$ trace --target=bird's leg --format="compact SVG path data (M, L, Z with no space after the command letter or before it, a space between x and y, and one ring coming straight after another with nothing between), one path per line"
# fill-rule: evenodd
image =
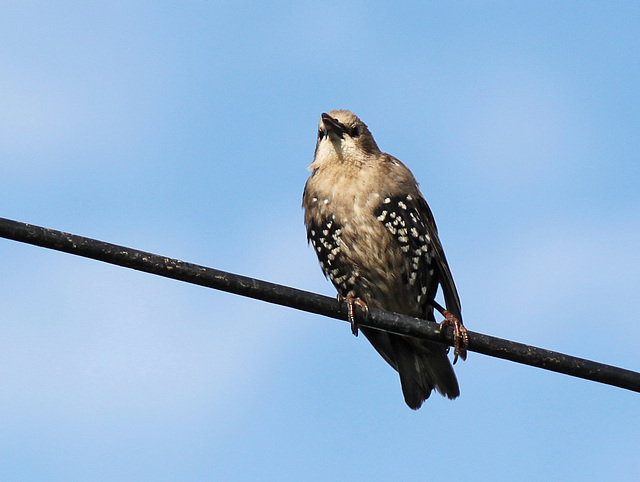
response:
M355 319L355 313L354 304L360 306L365 313L365 317L369 317L369 310L368 306L366 302L360 298L354 296L353 294L349 293L345 296L339 293L337 296L339 302L346 302L347 306L347 310L348 320L351 325L351 329L354 336L358 336L358 328L357 323Z
M454 333L454 365L457 361L459 356L462 360L466 360L467 354L467 347L469 343L469 337L468 332L460 320L454 315L434 301L433 304L434 308L442 314L446 318L440 324L440 330L442 331L445 327L449 326L453 327Z

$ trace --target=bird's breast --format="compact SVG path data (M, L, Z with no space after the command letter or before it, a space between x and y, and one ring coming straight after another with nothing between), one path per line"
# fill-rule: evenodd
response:
M345 294L350 291L355 295L364 299L373 306L415 315L413 306L407 313L408 305L413 303L413 297L407 290L407 260L398 249L397 241L375 214L384 198L385 193L375 189L350 189L343 178L323 190L315 189L312 183L305 192L305 216L310 237L315 247L323 269L339 291Z

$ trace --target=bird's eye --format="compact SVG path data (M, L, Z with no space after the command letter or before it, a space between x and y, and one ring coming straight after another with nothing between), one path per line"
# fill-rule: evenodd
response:
M349 134L352 138L356 138L360 136L361 134L361 130L359 126L357 125L354 126L349 129Z
M322 139L324 135L324 133L323 129L319 129L318 132L318 139Z

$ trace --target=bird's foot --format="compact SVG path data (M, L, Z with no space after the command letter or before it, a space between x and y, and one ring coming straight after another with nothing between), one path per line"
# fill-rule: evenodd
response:
M462 360L466 360L467 354L467 349L469 342L469 338L468 331L457 317L445 309L439 310L446 319L440 323L440 330L442 331L445 327L449 326L453 327L454 333L454 357L453 364L456 364L459 356Z
M368 306L366 302L360 298L356 297L350 293L345 296L341 295L343 294L338 294L337 297L339 302L346 302L347 306L347 310L348 320L351 325L351 330L354 336L358 336L358 327L357 323L355 319L355 311L354 304L360 306L365 313L365 317L369 317L369 310Z

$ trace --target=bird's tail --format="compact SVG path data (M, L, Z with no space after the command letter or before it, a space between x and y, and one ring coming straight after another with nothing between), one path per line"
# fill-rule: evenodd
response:
M392 343L394 347L397 365L397 369L399 373L404 397L408 406L413 409L418 409L429 396L433 389L450 399L458 397L460 393L458 383L452 366L447 356L446 347L437 343L421 340L414 340L399 336L392 336Z
M407 405L414 410L420 408L422 404L430 395L433 389L450 399L458 397L460 392L457 380L452 366L447 356L446 347L438 343L362 328L362 331L376 349L391 366L397 370L400 376L403 394Z

